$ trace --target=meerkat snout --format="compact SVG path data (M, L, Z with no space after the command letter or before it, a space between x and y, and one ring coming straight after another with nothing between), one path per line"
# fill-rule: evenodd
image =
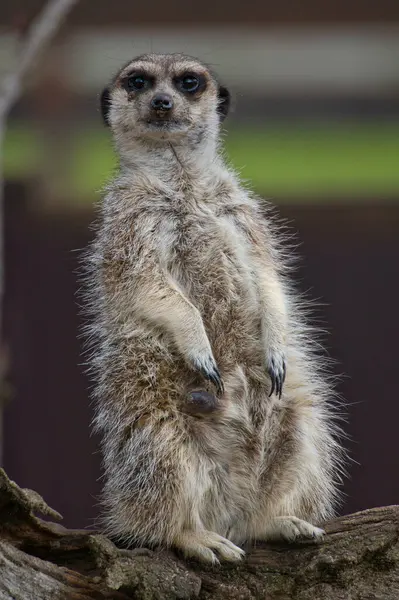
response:
M156 94L151 101L151 106L156 112L165 113L169 112L173 107L173 100L171 96L167 94Z

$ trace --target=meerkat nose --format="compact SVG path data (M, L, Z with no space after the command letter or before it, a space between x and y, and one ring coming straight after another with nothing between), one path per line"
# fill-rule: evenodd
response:
M172 109L173 105L173 101L171 96L167 94L157 94L152 98L151 102L151 106L154 110L161 111L168 111Z

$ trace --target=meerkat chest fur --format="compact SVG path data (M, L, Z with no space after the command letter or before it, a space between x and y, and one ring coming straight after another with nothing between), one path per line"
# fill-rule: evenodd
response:
M263 364L261 332L261 305L259 283L259 266L254 259L245 223L246 215L257 212L257 207L222 164L216 168L184 170L181 164L172 165L167 170L173 174L170 181L156 177L156 169L151 172L151 186L143 174L125 174L122 185L118 182L109 196L108 218L130 229L130 235L125 237L128 245L130 239L139 238L138 242L124 248L131 261L139 264L145 260L143 245L151 237L151 260L146 268L155 262L165 278L183 294L200 312L210 341L221 364L245 362L247 352L254 363L254 351L257 346L257 362ZM167 148L162 165L176 160ZM121 228L117 225L110 229L116 237L116 246L121 235ZM126 305L125 320L132 320L131 305ZM150 305L151 296L143 300ZM131 283L133 292L135 282L133 276ZM123 309L123 303L119 303L119 309Z
M227 318L231 318L231 312L236 307L252 316L259 312L259 299L257 286L256 267L253 263L248 242L236 222L237 218L230 215L235 199L240 200L238 193L227 196L223 192L223 184L215 184L211 192L211 197L198 197L194 194L183 199L184 207L178 206L172 209L170 221L165 220L161 225L161 243L165 264L165 268L185 291L196 306L201 310L205 319L216 313L220 319L225 312ZM235 207L238 214L242 207Z

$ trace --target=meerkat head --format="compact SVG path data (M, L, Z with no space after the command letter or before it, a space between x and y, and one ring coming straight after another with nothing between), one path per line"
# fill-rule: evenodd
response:
M101 96L101 110L104 121L112 130L117 140L124 143L138 139L143 141L178 142L188 138L194 142L217 134L219 124L228 114L230 102L230 95L227 89L219 84L215 77L206 66L194 58L179 54L150 54L137 57L122 68Z

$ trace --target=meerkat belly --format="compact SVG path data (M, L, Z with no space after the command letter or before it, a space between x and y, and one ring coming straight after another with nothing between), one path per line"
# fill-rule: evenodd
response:
M171 264L172 273L190 300L200 312L217 361L221 368L228 369L234 368L239 363L262 361L261 326L261 314L256 272L246 248L238 234L225 229L222 224L206 228L202 222L195 227L190 228L184 241L179 240L180 248L184 248Z
M175 254L169 264L170 273L188 298L201 314L214 356L224 378L225 394L210 409L206 403L206 411L195 402L190 408L190 415L187 420L191 438L198 448L199 465L196 471L198 477L202 474L206 501L200 511L203 522L223 535L223 525L213 522L223 505L226 524L239 517L240 511L247 513L254 501L249 490L257 490L257 472L262 453L261 437L252 422L250 401L247 397L247 370L255 371L257 365L263 373L264 352L261 337L261 313L256 273L246 249L238 235L232 235L220 226L211 226L203 222L197 222L185 230L185 238L181 235L178 241L179 252ZM208 383L200 377L194 384L195 389L204 388ZM181 379L191 388L186 367Z

